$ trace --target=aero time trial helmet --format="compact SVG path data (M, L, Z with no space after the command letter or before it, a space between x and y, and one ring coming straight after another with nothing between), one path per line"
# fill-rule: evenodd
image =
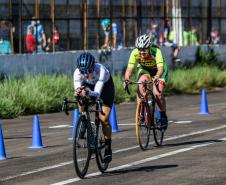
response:
M149 35L144 34L144 35L139 36L136 40L135 45L136 48L141 49L145 49L151 46L152 45L152 41Z
M85 52L83 53L78 57L77 62L77 66L80 71L82 70L91 69L93 68L95 64L95 60L94 56L90 53L89 52Z

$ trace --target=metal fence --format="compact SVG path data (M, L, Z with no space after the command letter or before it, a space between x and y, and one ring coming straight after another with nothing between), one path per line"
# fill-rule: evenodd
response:
M40 20L45 32L46 38L53 38L54 26L57 25L60 35L60 43L59 50L63 51L89 49L99 49L104 41L104 33L101 26L101 20L105 18L109 18L111 22L115 22L118 27L118 36L122 41L124 47L130 47L134 45L134 41L137 36L142 33L147 33L151 26L155 25L159 39L163 33L167 23L172 25L173 19L180 19L182 23L182 27L183 31L189 32L196 27L198 40L200 44L205 43L209 40L212 31L218 32L220 40L218 44L225 44L226 40L226 0L139 0L0 0L0 20L6 20L12 23L15 28L10 36L14 53L22 53L26 52L25 45L25 38L28 26L32 20ZM181 5L174 10L182 13L174 15L173 10L177 4Z

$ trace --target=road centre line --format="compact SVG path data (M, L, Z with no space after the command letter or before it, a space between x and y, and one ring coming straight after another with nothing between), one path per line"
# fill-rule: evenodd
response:
M183 124L192 123L192 121L176 121L173 123L179 124Z
M48 127L49 128L69 128L73 126L67 125L57 125Z
M41 172L52 169L64 166L69 165L73 163L73 161L68 161L66 162L61 163L51 166L49 166L36 169L28 172L24 172L16 175L10 176L0 179L0 182L10 180L15 178L24 176L36 173ZM226 125L224 125L210 129L207 129L199 131L193 132L187 134L177 135L179 136L174 136L164 139L164 141L176 140L177 139L189 136L200 134L217 130L221 129L226 128ZM134 149L140 147L137 145L135 146L134 146L113 151L113 153L118 153Z
M108 169L107 172L114 172L114 171L127 168L142 164L148 162L152 161L166 157L174 155L185 152L199 148L214 144L214 143L218 143L216 141L212 141L204 144L192 145L194 146L184 148L169 152L155 156L147 158L137 161L125 164L125 165L118 166L111 168ZM50 185L63 185L75 182L83 180L77 177L78 178L74 178L63 181L56 183ZM102 175L102 173L100 172L96 172L94 173L93 173L86 175L87 178ZM221 138L220 141L226 141L226 138Z

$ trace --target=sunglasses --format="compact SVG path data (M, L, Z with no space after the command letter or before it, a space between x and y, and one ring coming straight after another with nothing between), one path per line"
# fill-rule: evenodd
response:
M87 69L85 70L80 70L81 74L89 74L93 73L94 70L92 69Z
M141 52L142 50L143 52L147 52L149 48L141 48L143 49L137 49Z

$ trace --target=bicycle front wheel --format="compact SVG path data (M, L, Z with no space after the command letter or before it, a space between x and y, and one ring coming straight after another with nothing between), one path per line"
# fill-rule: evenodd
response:
M136 114L136 131L137 141L139 145L142 150L146 150L148 146L149 142L150 134L150 116L149 112L148 105L143 102L139 102L137 105Z
M84 178L84 177L86 174L88 169L89 163L91 156L91 151L88 142L88 133L86 121L87 121L84 116L80 116L78 120L77 120L75 133L73 143L73 156L75 169L77 174L80 178Z
M96 127L97 130L96 131L97 136L96 134L97 143L96 141L97 145L96 158L97 165L99 170L103 173L107 170L108 166L109 163L105 163L104 160L105 145L105 141L104 136L102 130L102 125L98 124Z

